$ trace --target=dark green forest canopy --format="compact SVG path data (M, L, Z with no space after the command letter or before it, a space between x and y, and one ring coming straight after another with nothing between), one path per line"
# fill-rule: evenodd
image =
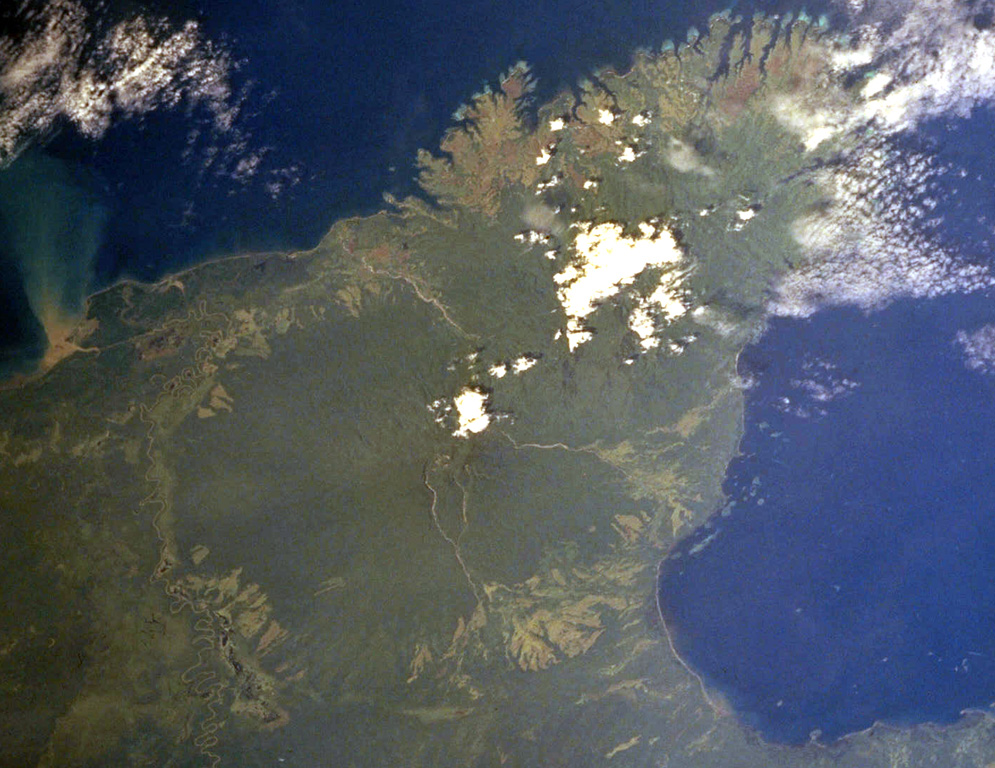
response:
M0 714L15 735L1 747L8 765L268 765L287 749L314 761L346 755L343 765L450 765L893 766L901 753L913 764L955 765L953 755L982 754L991 725L978 717L954 728L863 732L835 749L772 747L748 735L677 660L657 617L654 594L657 564L671 546L722 506L721 478L741 435L743 396L735 361L744 344L761 332L772 303L804 312L815 293L838 289L835 256L814 246L814 232L867 225L845 195L857 154L877 152L886 168L890 149L859 121L826 123L825 114L856 114L870 96L834 68L843 43L810 21L754 19L747 36L717 16L707 34L656 55L639 55L624 75L609 71L546 104L532 104L529 69L519 66L465 108L437 151L419 155L421 198L393 200L377 215L337 222L314 251L233 256L145 285L125 281L94 296L37 373L0 393L0 531L6 555L1 573Z

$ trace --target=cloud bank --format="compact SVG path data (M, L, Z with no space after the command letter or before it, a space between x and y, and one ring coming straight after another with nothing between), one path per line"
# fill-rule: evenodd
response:
M0 166L9 163L34 139L51 131L60 119L66 120L87 137L100 138L116 118L135 118L156 109L175 107L183 103L206 108L216 133L230 132L239 108L233 101L230 75L233 64L226 51L210 42L193 20L177 27L163 19L138 16L123 20L102 31L83 6L72 0L52 0L36 6L21 6L21 17L28 22L25 35L0 39Z
M841 162L820 173L819 180L829 199L826 208L795 221L795 235L808 263L784 277L776 287L768 309L775 315L807 316L827 305L853 305L872 312L899 298L923 298L989 289L995 282L989 269L982 264L990 254L959 254L946 251L927 235L925 224L942 216L942 201L931 188L940 175L956 169L938 167L930 158L899 149L899 138L928 119L943 116L965 118L978 106L990 106L995 96L995 35L988 12L939 0L912 3L850 1L846 7L853 23L851 41L829 51L830 65L839 87L805 104L785 98L774 101L774 113L796 134L807 151L826 146L842 148ZM845 93L842 83L855 77L859 84Z

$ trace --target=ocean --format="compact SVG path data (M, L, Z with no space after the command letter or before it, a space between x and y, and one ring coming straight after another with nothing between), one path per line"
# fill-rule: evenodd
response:
M676 649L717 698L729 703L745 723L773 742L802 743L814 737L827 743L880 721L897 725L956 722L964 709L990 707L995 689L995 486L990 479L995 460L995 305L989 292L927 299L905 299L876 311L828 307L805 319L777 318L740 357L740 373L747 382L744 438L723 482L727 504L665 559L660 568L659 603ZM939 248L991 267L991 203L995 197L991 157L977 151L994 126L989 110L976 110L970 118L927 122L916 135L902 138L909 150L929 150L941 171L924 194L941 200L927 229Z
M904 302L870 315L851 309L827 309L806 320L780 319L741 357L741 373L755 382L747 397L745 437L724 481L728 504L708 525L683 541L661 566L658 598L678 652L751 728L777 742L831 741L881 720L893 724L954 723L964 708L989 706L995 686L995 486L990 479L995 457L995 378L966 364L957 333L995 323L995 306L986 295Z
M77 313L86 294L127 276L148 281L200 261L234 253L310 248L339 218L380 209L384 191L400 197L415 191L413 162L418 148L435 148L458 106L521 59L530 63L539 82L536 98L540 101L603 66L626 68L635 49L657 49L669 38L683 39L691 25L703 29L709 16L727 4L638 0L566 2L420 0L415 3L300 0L286 3L165 1L142 4L118 0L100 4L91 16L103 30L138 11L171 19L175 25L194 19L208 39L223 47L234 64L230 85L239 111L225 144L211 143L204 111L185 103L114 122L99 140L83 136L63 119L0 173L0 373L30 368L45 347L44 334L36 317L39 303L56 301L65 314ZM733 11L748 16L758 7L774 13L792 10L791 2L734 4ZM828 8L809 3L811 13L830 13Z
M878 312L829 307L808 319L778 319L741 357L741 374L755 383L747 392L745 436L724 481L728 503L660 565L659 598L677 649L708 686L765 738L781 742L830 741L875 723L953 722L964 708L987 706L995 689L995 486L989 479L995 452L995 378L968 365L958 336L995 322L990 296L899 301ZM413 162L417 148L435 148L458 106L521 59L532 63L539 102L606 65L624 70L636 48L654 49L705 21L724 5L692 2L486 2L330 3L307 0L274 4L255 1L234 3L158 2L146 7L177 21L192 19L230 52L239 111L233 146L215 147L204 136L205 115L182 105L115 122L99 140L85 137L63 121L0 172L0 374L29 369L45 350L38 306L78 314L87 293L126 277L150 280L204 260L234 253L311 248L338 218L378 210L384 194L415 194ZM934 120L905 140L953 167L936 182L944 204L930 225L937 242L963 255L988 260L992 242L995 159L983 151L995 129L992 113L979 111L969 120ZM734 13L798 11L786 2L735 5ZM121 2L106 4L107 25L137 6ZM830 11L809 3L812 16Z

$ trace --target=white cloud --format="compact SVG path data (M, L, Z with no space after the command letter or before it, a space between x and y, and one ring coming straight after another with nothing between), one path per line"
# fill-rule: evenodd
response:
M882 93L892 81L892 76L885 72L877 72L868 79L861 91L862 98L867 99L871 99Z
M768 309L774 314L807 317L825 305L852 305L867 310L879 309L898 298L928 298L956 292L969 292L995 286L989 270L950 255L920 232L926 210L914 202L928 197L929 182L937 170L927 157L911 154L896 155L882 139L877 145L863 147L841 165L822 174L820 180L833 202L828 209L795 221L795 236L809 262L781 278Z
M849 304L873 311L900 297L921 298L986 289L995 285L990 271L945 250L924 233L926 221L937 216L938 199L929 200L931 181L941 170L925 157L901 151L892 137L913 128L923 120L937 115L966 116L974 106L995 100L995 32L974 27L971 8L939 0L894 4L887 1L853 5L855 43L830 52L830 65L842 84L845 74L862 74L861 66L872 71L855 93L832 87L816 89L803 96L777 96L771 100L773 113L811 150L833 140L848 153L818 178L830 202L827 209L795 221L795 236L809 263L782 278L769 308L774 314L806 316L827 305Z
M990 29L978 29L973 22L974 9L968 4L951 3L946 0L918 0L901 7L897 14L888 10L888 3L876 3L875 22L859 27L859 35L874 52L874 61L880 63L879 78L890 77L888 88L865 94L868 100L861 111L861 118L871 118L887 130L901 130L912 126L924 118L940 114L966 115L972 107L995 98L995 33Z
M797 96L780 96L773 99L772 104L773 112L787 128L797 134L806 151L813 151L827 141L844 132L848 124L853 118L853 113L846 111L845 107L837 104L830 106L807 104L798 100Z
M962 349L967 367L971 369L986 373L995 372L995 325L988 324L972 332L960 331L956 334L955 341Z
M457 428L452 434L457 437L464 438L470 435L484 431L490 423L491 418L487 411L489 396L484 392L478 389L470 387L464 387L454 399L458 422Z
M995 32L990 28L978 29L972 21L975 10L970 4L951 3L947 0L918 0L909 4L886 1L855 4L849 9L856 21L847 40L829 53L830 65L837 75L860 74L861 68L874 67L856 99L822 89L810 96L810 103L803 103L796 97L774 99L774 112L785 124L797 133L806 149L811 151L836 135L848 135L871 123L876 130L893 133L913 128L922 120L942 114L966 117L974 107L995 100Z
M236 113L229 81L231 62L226 53L206 39L197 23L191 21L178 28L163 20L139 16L119 22L100 38L94 37L85 7L72 0L50 0L23 39L0 39L0 163L10 162L27 143L50 129L58 118L65 118L84 135L93 138L102 136L116 116L133 117L161 107L174 107L184 101L204 106L211 114L215 132L230 131Z
M625 237L621 224L610 222L595 225L590 222L580 222L574 242L575 256L563 270L553 277L558 287L557 295L567 317L566 335L571 352L593 336L585 327L585 321L594 311L599 303L617 294L623 287L632 283L638 275L648 268L674 264L682 261L683 255L674 237L667 229L648 222L639 224L640 237ZM676 309L676 299L662 295L656 303ZM674 290L677 286L669 286L667 290Z
M628 327L639 337L641 347L646 350L658 347L660 342L656 334L658 323L666 324L687 313L688 308L682 296L682 274L671 271L663 273L657 286L649 296L641 299L629 316Z
M523 355L513 361L512 365L512 369L515 374L521 374L535 366L538 360L534 357L529 355Z

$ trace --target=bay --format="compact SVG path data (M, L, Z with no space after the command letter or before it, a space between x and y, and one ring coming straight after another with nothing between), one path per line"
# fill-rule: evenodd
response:
M995 453L995 379L968 364L957 335L995 322L991 298L979 295L928 300L904 300L871 315L852 309L825 309L809 319L778 319L741 357L741 374L750 380L740 455L729 465L724 486L729 504L674 550L660 566L659 604L676 649L717 699L723 699L751 727L773 742L802 743L814 737L827 743L880 721L901 725L955 722L966 708L986 708L995 694L995 488L990 479Z

